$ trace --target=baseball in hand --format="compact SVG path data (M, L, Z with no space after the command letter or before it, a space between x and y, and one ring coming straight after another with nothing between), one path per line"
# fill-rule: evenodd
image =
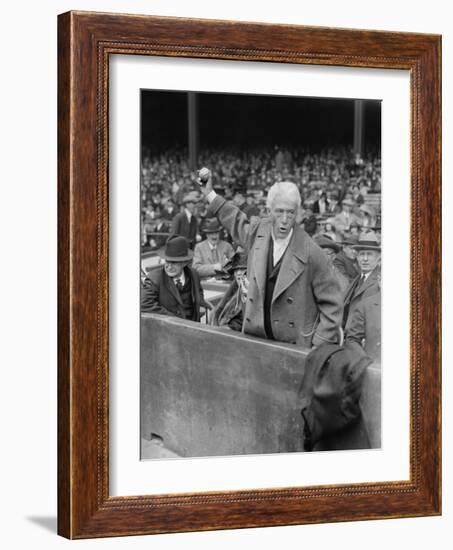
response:
M199 170L199 179L201 184L205 185L208 181L210 177L211 173L211 172L208 168L204 167Z

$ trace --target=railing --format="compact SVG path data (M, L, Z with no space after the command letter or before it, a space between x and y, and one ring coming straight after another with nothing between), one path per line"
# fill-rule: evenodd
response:
M145 440L158 439L167 449L180 456L205 456L270 453L302 451L303 447L299 396L308 351L295 346L251 337L224 328L208 326L180 319L151 314L141 314L141 435ZM380 448L380 370L369 366L365 381L361 402L363 418L361 428L337 443L339 448Z

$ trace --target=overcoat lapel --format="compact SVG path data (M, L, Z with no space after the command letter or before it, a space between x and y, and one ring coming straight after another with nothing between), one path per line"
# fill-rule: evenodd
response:
M377 279L376 268L369 276L361 287L356 290L353 297L354 300L362 295L367 289L375 284Z
M267 259L271 235L271 225L268 223L260 226L257 232L253 245L253 253L252 264L254 276L259 290L264 298L265 292L267 269Z
M273 302L288 288L292 285L297 278L304 272L307 259L307 239L302 230L299 230L296 225L294 228L294 232L287 249L283 256L282 263L276 283L272 301Z

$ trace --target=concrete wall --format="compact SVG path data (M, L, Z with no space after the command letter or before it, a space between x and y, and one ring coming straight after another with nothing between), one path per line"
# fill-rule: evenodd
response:
M141 431L143 439L161 438L164 447L181 456L205 456L302 451L302 421L298 396L304 372L305 359L308 352L295 346L277 343L242 335L225 328L212 327L178 319L143 313L141 327ZM364 410L365 425L358 436L362 443L357 443L357 434L352 434L353 441L346 444L355 447L366 446L369 439L374 447L380 446L380 383L380 372L372 368L367 375L366 382Z

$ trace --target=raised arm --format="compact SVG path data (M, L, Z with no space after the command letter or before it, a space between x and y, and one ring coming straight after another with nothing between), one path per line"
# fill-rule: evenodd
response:
M251 232L249 220L244 212L231 202L217 195L212 186L212 175L209 169L203 167L199 172L199 179L200 187L209 204L208 210L212 215L217 217L222 226L229 232L234 242L238 244L248 252L250 242L249 241Z

